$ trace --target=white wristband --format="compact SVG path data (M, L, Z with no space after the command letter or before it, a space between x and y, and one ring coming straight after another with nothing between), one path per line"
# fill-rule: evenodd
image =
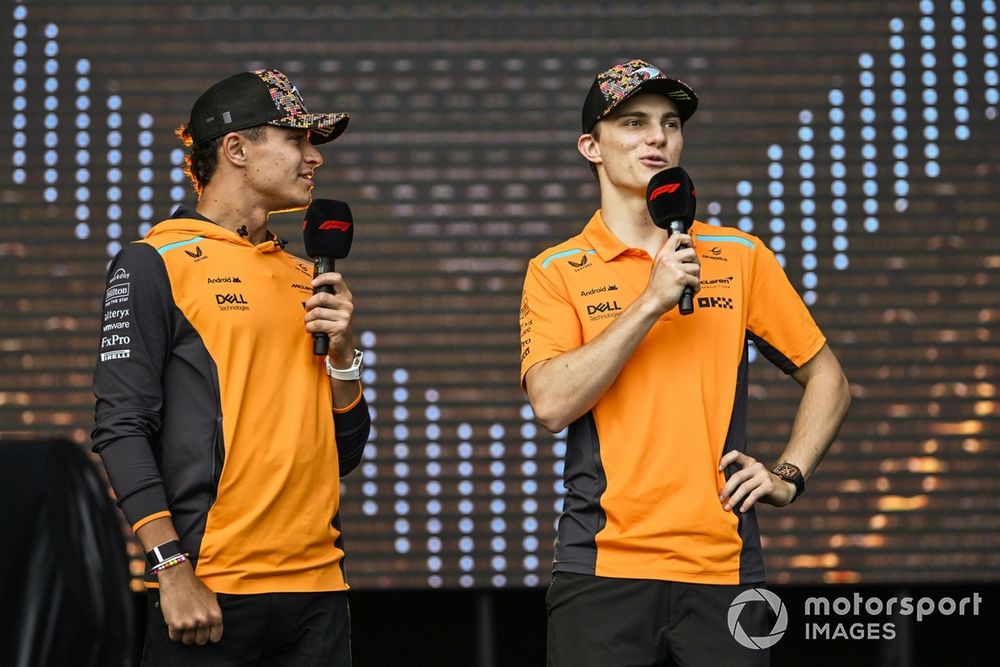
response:
M338 369L333 367L328 356L326 359L326 369L327 373L331 378L343 381L350 381L359 380L361 376L362 366L364 355L362 351L355 349L354 358L351 367L344 369Z

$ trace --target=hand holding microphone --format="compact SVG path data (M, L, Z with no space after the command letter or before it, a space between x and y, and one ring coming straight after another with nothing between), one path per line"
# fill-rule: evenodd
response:
M648 185L646 195L647 208L655 225L669 232L668 240L676 234L687 234L694 220L696 207L696 193L692 182L685 170L679 167L673 167L659 172L652 177ZM681 315L687 315L693 312L693 298L694 290L689 283L683 289L678 304ZM678 244L676 249L691 247L686 243L682 245ZM697 264L696 254L693 261Z
M308 207L303 225L303 231L306 254L314 259L314 278L321 279L322 283L314 287L314 294L306 303L307 310L306 321L313 338L313 351L315 355L326 355L329 348L330 337L345 339L341 352L353 352L353 341L350 327L353 308L352 297L341 275L334 273L335 260L347 258L352 244L354 225L350 208L344 201L316 199Z

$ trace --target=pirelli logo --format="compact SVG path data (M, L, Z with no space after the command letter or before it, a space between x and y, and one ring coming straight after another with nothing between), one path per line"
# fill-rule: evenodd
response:
M698 297L697 302L699 308L711 308L734 309L732 297Z

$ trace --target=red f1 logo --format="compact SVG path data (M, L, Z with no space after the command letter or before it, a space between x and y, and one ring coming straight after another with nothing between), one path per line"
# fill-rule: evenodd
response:
M324 231L335 230L343 232L349 231L351 227L351 223L346 221L336 220L326 220L317 228Z
M663 194L672 194L678 190L681 184L678 182L676 183L669 183L657 188L650 193L649 201L651 201Z

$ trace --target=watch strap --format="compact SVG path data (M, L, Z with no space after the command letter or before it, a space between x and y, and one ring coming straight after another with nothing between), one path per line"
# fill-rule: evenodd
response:
M147 562L150 568L154 568L174 559L178 556L183 555L183 549L179 541L175 540L170 540L155 547L146 554Z
M364 355L362 351L355 349L352 364L349 368L343 369L334 368L328 357L325 359L327 373L331 378L343 381L352 381L360 379Z
M793 464L786 462L781 462L774 466L771 471L775 475L794 484L795 488L795 493L790 503L795 501L805 490L805 484L804 477L800 469Z

